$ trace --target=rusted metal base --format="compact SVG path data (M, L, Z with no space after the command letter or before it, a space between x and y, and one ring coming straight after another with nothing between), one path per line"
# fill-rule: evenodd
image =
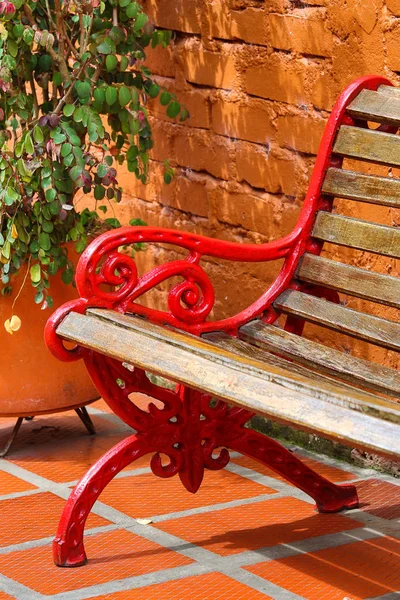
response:
M180 385L175 392L156 387L160 396L167 394L169 399L168 404L163 410L150 405L149 412L142 411L129 401L119 401L119 415L125 414L125 421L131 420L132 414L136 416L139 431L123 440L110 450L87 472L74 489L65 507L53 545L54 564L64 567L77 567L85 564L87 560L84 548L83 537L86 520L94 504L105 487L121 470L146 454L152 454L150 465L153 473L160 477L167 478L178 474L186 490L195 493L203 481L204 469L217 470L224 468L230 460L228 448L260 461L313 498L320 512L333 512L358 507L357 489L351 485L336 485L319 475L287 449L274 440L244 426L254 415L245 409L230 406L221 401L210 407L210 397ZM170 464L162 465L160 454L168 456ZM107 380L107 368L102 373L103 382ZM140 380L146 388L144 377Z

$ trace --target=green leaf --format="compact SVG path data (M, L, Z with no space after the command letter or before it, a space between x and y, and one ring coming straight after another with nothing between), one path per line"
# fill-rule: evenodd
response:
M42 227L43 231L47 233L51 233L54 229L54 225L52 221L46 220L45 219L42 223Z
M16 58L16 57L18 53L18 45L14 40L8 39L7 44L7 50L12 57Z
M117 98L117 90L116 88L112 86L108 86L105 95L105 99L108 105L110 106L112 105L116 102Z
M103 40L97 47L97 51L101 54L105 55L112 54L116 53L116 48L115 44L110 37L107 37L103 39Z
M158 95L160 91L160 88L158 84L154 83L152 83L148 88L148 93L151 98L156 98Z
M57 193L56 189L52 188L48 188L45 193L46 200L49 202L50 202L54 201L57 195Z
M34 298L34 302L37 304L41 304L44 298L44 295L42 291L38 291L40 292L37 292Z
M69 267L67 267L62 273L62 281L67 285L72 283L73 279L73 270Z
M35 142L39 144L43 143L44 139L44 135L42 130L40 126L39 125L35 125L33 131L33 135Z
M172 101L169 105L166 112L167 112L167 115L171 118L176 118L180 112L181 108L180 104L176 101Z
M129 18L136 18L140 9L140 7L138 3L136 2L131 2L127 8L126 13Z
M138 31L143 28L146 23L148 22L149 18L145 13L141 13L139 14L138 14L135 21L134 27L134 31ZM135 18L135 13L137 14L136 5L134 1L127 9L127 16L131 18Z
M99 165L97 171L97 175L102 179L106 174L108 172L108 168L106 164L102 163L100 164Z
M36 263L35 264L31 266L30 271L31 281L34 283L39 283L41 279L41 268L40 264Z
M42 232L39 236L39 247L44 250L46 251L50 250L51 246L51 242L49 234L45 232Z
M5 193L5 202L7 206L9 206L13 204L19 197L18 193L12 188L13 187L8 186Z
M80 99L84 99L90 95L91 87L90 83L87 81L79 81L75 83L75 88Z
M171 94L169 92L165 91L164 90L161 94L160 98L160 102L162 106L167 106L170 102L172 98Z
M105 190L104 186L100 185L96 185L94 189L94 196L96 200L102 200L105 196Z
M120 106L123 107L130 103L131 99L131 94L130 90L126 87L125 88L124 86L119 88L118 98Z
M108 54L106 58L106 67L109 72L113 71L117 68L118 64L118 61L116 56L112 54Z
M71 104L66 104L63 109L63 114L67 117L69 117L73 114L75 109L75 105Z
M119 5L123 8L127 7L130 4L131 0L119 0Z
M67 142L63 144L61 150L61 156L65 158L66 157L71 154L72 150L72 145L69 143Z
M25 136L25 140L24 144L26 153L30 155L34 154L34 146L30 135L29 133Z

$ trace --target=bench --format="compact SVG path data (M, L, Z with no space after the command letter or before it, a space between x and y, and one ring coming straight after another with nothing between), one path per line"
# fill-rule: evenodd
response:
M80 298L63 306L49 319L45 334L47 345L56 357L65 361L83 360L99 392L112 410L136 431L105 454L79 482L66 504L54 544L54 560L58 566L80 566L86 561L83 539L86 518L101 492L120 470L147 453L153 474L165 478L178 475L186 489L194 494L202 482L204 469L223 469L229 461L229 449L259 460L312 497L320 512L334 512L358 506L357 492L353 485L336 485L321 477L281 444L246 426L255 413L347 445L393 458L399 457L400 374L394 369L334 349L302 336L306 321L397 352L400 348L400 323L345 306L339 293L389 307L400 308L400 280L393 276L320 256L325 242L387 257L400 258L400 229L331 212L336 198L382 206L382 210L400 207L400 178L368 174L356 168L367 161L379 165L400 166L400 91L382 77L365 77L351 84L337 102L325 130L310 186L296 228L283 239L263 244L237 244L183 232L151 227L127 227L99 236L83 254L78 265L76 279ZM219 320L212 319L215 290L200 262L205 257L235 261L259 262L284 259L279 275L264 294L239 314ZM184 257L159 266L139 277L134 259L123 249L141 242L171 244L185 250ZM156 310L139 303L141 295L172 278L166 310ZM159 400L143 410L129 398L136 391ZM149 372L177 383L175 389L157 385ZM354 159L351 170L344 166L344 159Z

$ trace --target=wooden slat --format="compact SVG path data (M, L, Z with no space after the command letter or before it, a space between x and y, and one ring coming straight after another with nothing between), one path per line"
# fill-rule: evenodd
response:
M391 166L400 166L400 137L392 134L349 126L342 126L339 131L333 149L334 153L344 156L375 162Z
M389 95L400 99L400 88L394 86L390 86L382 85L377 89L378 93L383 94Z
M396 258L400 258L400 229L393 227L381 225L374 223L329 213L321 210L317 215L312 234L316 238L326 241L391 257Z
M256 323L261 329L265 326L281 333L286 334L288 333L274 326L265 324L260 321L252 321L247 330L247 325L243 326L243 331L238 332L240 339L232 337L222 332L206 333L201 338L211 343L230 352L235 353L260 361L265 365L277 367L316 381L327 382L334 385L339 385L343 392L351 395L355 392L359 392L361 387L366 400L368 396L368 406L364 400L361 404L357 400L352 407L356 410L372 414L377 417L381 404L386 407L386 400L364 389L370 387L366 379L351 376L343 377L336 371L325 370L323 374L317 362L310 360L307 366L299 361L293 362L289 356L290 360L283 358L286 354L278 349L279 343L276 348L271 344L267 352L267 345L262 345L257 339L253 339L248 333ZM387 385L385 380L385 385L377 386L373 390L388 395L398 395L388 393ZM400 404L395 404L394 419L400 418ZM294 338L293 343L305 339L289 333ZM310 344L308 349L311 353L313 349L313 342L306 340ZM396 388L400 397L400 376ZM341 360L343 366L343 354L339 352ZM350 381L353 385L346 384L343 380ZM279 357L271 352L279 352ZM398 374L389 368L390 373ZM371 362L365 361L369 367Z
M387 94L377 93L379 92L363 89L359 94L347 107L347 112L354 118L380 123L385 123L400 126L400 98Z
M350 355L345 355L340 351L331 348L259 321L253 321L241 327L239 331L239 337L246 342L268 351L273 352L311 368L327 374L384 394L400 397L400 372L378 364Z
M310 283L316 284L361 298L394 307L400 308L400 278L389 276L330 260L326 258L309 254L306 254L301 260L297 273L297 277L301 280Z
M364 313L300 292L292 290L287 290L280 295L274 303L275 307L282 312L302 318L306 320L352 336L361 339L366 340L383 347L395 350L400 350L400 324Z
M99 310L95 315L68 314L56 331L61 337L123 362L127 362L227 401L283 423L290 424L357 447L365 448L391 456L399 455L400 449L397 424L352 409L353 401L369 401L368 396L355 392L351 397L341 393L340 387L311 381L272 367L266 368L263 363L212 346L208 343L155 325L149 328L143 320L128 316L124 325L122 314L115 323L110 318L102 318ZM387 410L388 417L392 420L395 407Z
M336 197L352 199L358 201L393 207L400 207L400 179L378 176L373 176L341 169L330 168L327 172L323 185L323 193Z

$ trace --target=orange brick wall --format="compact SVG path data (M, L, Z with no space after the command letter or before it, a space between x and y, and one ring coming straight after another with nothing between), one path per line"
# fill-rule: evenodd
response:
M400 0L224 0L142 0L154 24L177 31L173 47L148 52L148 64L163 86L175 92L191 113L191 119L179 125L165 117L163 108L156 102L151 104L155 142L151 180L148 186L139 185L129 173L120 177L126 194L118 211L124 223L133 217L142 217L148 224L180 228L230 240L259 243L277 238L290 231L297 219L323 129L335 98L353 78L373 72L387 75L396 82L400 68ZM263 291L277 270L277 265L221 265L212 260L207 267L217 286L216 315L221 316L240 310ZM146 268L159 261L175 257L175 252L149 250L140 260ZM176 170L176 177L169 187L162 182L162 162L167 156ZM160 295L154 290L152 302L159 302Z

